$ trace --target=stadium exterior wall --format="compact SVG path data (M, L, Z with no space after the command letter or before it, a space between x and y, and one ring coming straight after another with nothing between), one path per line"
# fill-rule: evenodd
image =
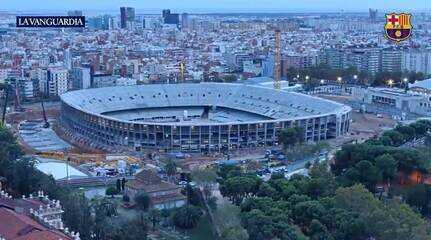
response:
M243 123L212 123L200 124L148 123L130 122L90 113L74 107L62 100L60 119L60 124L67 134L77 141L92 147L113 151L126 149L137 151L144 149L163 149L169 151L196 152L209 152L261 146L273 146L278 144L278 133L283 129L298 126L305 130L305 141L319 141L338 137L345 134L349 131L350 115L350 108L346 108L342 112L323 114L305 117L299 117L288 119L266 120Z

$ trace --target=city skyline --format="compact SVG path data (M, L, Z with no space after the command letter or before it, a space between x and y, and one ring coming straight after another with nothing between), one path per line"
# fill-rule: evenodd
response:
M8 0L4 0L0 7L0 11L29 12L47 12L64 11L72 9L83 9L85 13L89 12L98 11L109 12L116 11L122 6L134 7L140 13L157 13L162 9L168 8L178 11L187 11L193 13L233 13L256 12L260 13L297 12L337 12L341 11L352 12L364 12L371 8L388 11L429 11L431 7L425 8L428 2L424 0L419 0L414 2L398 1L371 1L373 0L351 2L346 6L342 0L309 0L291 3L279 0L254 0L250 1L242 0L233 0L207 1L189 0L181 1L167 0L160 2L144 2L135 0L129 1L123 1L119 0L106 2L106 1L97 0L90 3L88 1L78 0L73 1L69 0L62 1L48 0L43 5L39 5L35 0L16 1Z

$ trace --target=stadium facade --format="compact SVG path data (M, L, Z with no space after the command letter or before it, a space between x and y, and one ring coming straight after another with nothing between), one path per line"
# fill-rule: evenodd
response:
M75 140L93 147L109 150L124 149L136 150L147 149L159 149L188 152L207 152L261 146L272 146L278 144L278 134L282 129L297 126L305 129L304 141L317 141L335 138L348 132L351 108L342 104L302 94L242 84L208 83L184 84L144 85L118 87L111 87L73 91L61 95L62 104L60 118L60 124L67 134Z

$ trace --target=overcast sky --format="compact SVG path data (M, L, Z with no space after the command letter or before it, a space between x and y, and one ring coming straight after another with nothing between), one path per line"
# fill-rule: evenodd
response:
M365 11L369 8L376 8L381 10L402 11L417 11L424 10L429 11L431 8L431 0L127 0L27 0L0 0L0 10L15 11L64 11L72 9L78 9L86 11L102 10L107 11L117 10L121 6L126 6L135 7L138 12L157 12L157 10L168 8L179 11L200 12L272 12L295 11Z

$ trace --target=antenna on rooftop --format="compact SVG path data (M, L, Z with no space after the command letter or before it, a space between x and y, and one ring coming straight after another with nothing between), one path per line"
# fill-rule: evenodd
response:
M281 50L280 48L281 32L279 28L275 29L275 59L274 78L274 88L276 89L280 89L281 87Z

